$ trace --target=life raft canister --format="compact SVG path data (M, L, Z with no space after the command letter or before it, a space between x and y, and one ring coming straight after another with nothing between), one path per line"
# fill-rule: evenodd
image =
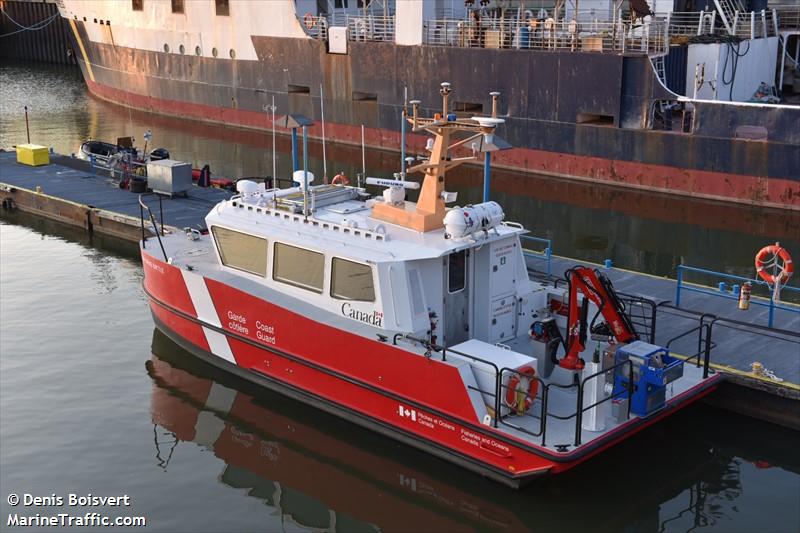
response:
M535 376L536 372L531 366L523 366L509 379L505 401L508 406L515 410L520 415L527 411L532 405L538 391L538 382ZM523 379L520 378L527 378L528 382L527 391L524 387L517 389Z
M316 20L313 15L309 12L307 12L303 17L304 25L305 25L307 29L311 30L312 29L316 26Z
M793 273L794 267L791 256L787 250L777 243L763 247L755 256L755 264L756 270L759 276L770 284L785 284ZM771 257L770 265L779 258L783 261L777 274L773 274L765 270L765 266Z
M341 185L346 186L350 184L349 180L346 175L342 172L341 172L335 176L331 182L332 185Z

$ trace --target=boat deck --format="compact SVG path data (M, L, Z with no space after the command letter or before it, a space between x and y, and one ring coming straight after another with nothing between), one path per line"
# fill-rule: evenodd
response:
M748 311L739 311L735 300L687 291L682 291L680 309L675 306L677 280L614 268L607 269L597 265L612 281L619 292L652 300L656 305L657 314L654 344L664 345L699 325L699 316L705 313L719 318L713 325L711 360L712 366L737 378L752 381L755 388L780 389L783 396L800 399L800 314L775 309L774 329L767 329L769 308L752 305ZM698 332L673 341L669 346L672 352L693 357L698 351ZM565 271L579 263L569 258L553 257L551 267L553 277L562 278ZM782 381L757 377L752 374L751 363L759 361ZM542 269L541 260L528 259L529 268L535 271ZM746 322L752 326L741 325L737 322ZM705 322L709 323L714 319L708 318Z
M592 448L601 441L623 438L642 423L656 417L657 412L643 418L624 409L619 416L615 416L610 397L598 407L604 428L598 431L581 430L576 436L578 405L578 387L563 388L554 385L547 394L547 420L544 426L542 400L544 393L540 391L536 401L524 415L519 416L502 406L504 415L495 427L502 432L534 445L542 447L555 454L568 454ZM220 267L209 235L193 241L175 233L164 237L162 241L171 265L223 283L292 311L310 319L374 340L378 331L391 339L397 331L380 329L327 311L295 296L229 272ZM685 364L682 377L666 385L666 403L662 410L670 412L693 400L706 389L719 382L719 376L703 379L703 369L690 364ZM415 342L401 340L397 347L422 357L429 357L457 367L467 362L460 354L446 351L428 354L425 346ZM480 420L495 403L494 391L472 389L473 404L482 404L476 421ZM542 378L545 384L572 382L572 373L556 366L549 378ZM531 340L525 334L508 342L509 346L519 349L521 353L529 353ZM146 249L156 258L163 259L155 237L146 240ZM605 382L605 374L596 378L601 384Z

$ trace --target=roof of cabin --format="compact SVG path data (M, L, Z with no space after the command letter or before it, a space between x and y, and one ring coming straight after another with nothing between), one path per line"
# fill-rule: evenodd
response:
M335 187L341 191L341 199L313 209L313 214L305 217L288 209L286 204L276 209L273 191L262 191L246 197L236 196L217 205L206 218L207 226L219 225L232 228L265 238L288 242L320 251L326 251L365 261L377 262L413 260L439 257L473 246L475 242L491 242L525 230L520 227L499 225L486 233L481 232L462 239L447 239L443 228L423 233L372 218L371 204L358 196L364 190L351 187ZM294 196L283 190L284 198ZM294 197L302 199L302 194L298 192Z

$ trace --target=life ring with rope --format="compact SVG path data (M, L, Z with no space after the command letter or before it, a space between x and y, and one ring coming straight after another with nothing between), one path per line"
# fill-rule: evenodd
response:
M755 256L755 263L756 271L761 278L771 284L785 284L792 275L794 270L794 266L791 256L787 250L777 243L763 247ZM779 259L782 260L783 265L779 265L779 271L776 275L768 272L765 267L774 265Z
M306 28L309 30L313 29L316 26L317 22L314 16L309 12L307 12L303 17L303 21Z
M505 401L506 405L515 410L520 415L529 409L533 403L538 391L538 382L535 376L536 372L532 367L526 365L517 370L515 374L509 379ZM523 378L528 380L527 390L524 388L518 388Z
M331 182L332 185L339 186L346 186L350 184L349 180L345 174L343 173L345 172L341 172L335 176Z

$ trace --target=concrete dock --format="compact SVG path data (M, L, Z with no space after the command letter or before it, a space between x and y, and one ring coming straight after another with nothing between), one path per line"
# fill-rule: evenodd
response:
M676 306L676 280L597 265L613 282L617 291L642 301L644 328L643 337L685 357L700 355L701 363L707 342L712 370L726 374L727 381L720 391L711 396L709 401L745 414L800 430L800 313L776 309L772 328L767 327L767 308L756 306L745 312L737 310L736 302L728 298L688 291L680 297L680 306ZM109 235L137 243L141 236L139 195L120 188L107 171L93 171L86 162L65 156L51 155L51 165L33 167L17 164L15 152L0 152L0 201L5 209L15 209L82 228L89 232ZM193 187L185 197L150 197L147 202L158 219L160 208L168 230L177 231L186 227L205 230L204 218L212 206L233 193L218 189ZM563 278L563 273L572 266L586 263L567 258L551 256L548 269L544 257L531 254L528 267L538 276L549 270L551 279ZM753 373L751 364L758 361L775 376Z

